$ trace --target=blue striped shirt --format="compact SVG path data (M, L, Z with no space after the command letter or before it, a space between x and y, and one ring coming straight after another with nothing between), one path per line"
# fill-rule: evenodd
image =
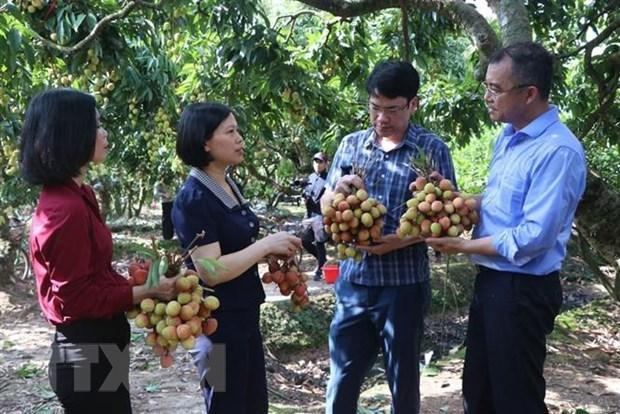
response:
M551 105L549 109L521 130L516 131L511 124L507 126L497 140L490 168L488 184L483 194L481 210L481 223L475 228L474 239L490 236L495 249L499 252L499 256L472 255L472 260L480 265L502 271L539 275L544 275L559 270L566 253L566 245L571 233L572 222L577 205L584 191L586 182L586 163L583 148L571 131L560 121L557 108Z
M410 166L411 160L421 149L429 160L431 167L456 184L453 164L448 146L434 134L421 127L410 124L403 140L398 146L389 151L382 150L375 141L375 135L372 128L350 134L343 139L334 157L327 179L327 185L333 189L337 181L342 175L342 169L354 165L365 166L364 182L369 195L385 205L388 211L384 219L383 235L394 234L399 224L399 219L406 209L405 203L412 196L408 188L410 183L416 179L417 175ZM412 284L429 280L430 272L426 244L418 243L380 256L366 254L360 263L350 259L341 262L340 276L350 282L368 286L392 286Z

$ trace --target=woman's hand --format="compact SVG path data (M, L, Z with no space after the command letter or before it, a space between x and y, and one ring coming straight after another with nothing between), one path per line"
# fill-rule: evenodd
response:
M160 279L159 283L155 286L151 288L154 296L162 300L167 301L174 299L178 293L175 286L178 276L177 277L169 278L164 277Z
M261 244L265 251L265 256L270 255L284 256L289 257L295 254L295 253L301 246L301 239L283 231L269 235L257 242Z
M161 300L168 301L174 299L178 293L175 286L177 280L179 276L172 278L167 278L163 277L157 285L147 289L145 285L133 286L132 290L133 296L133 303L136 304L140 303L144 298L157 298Z

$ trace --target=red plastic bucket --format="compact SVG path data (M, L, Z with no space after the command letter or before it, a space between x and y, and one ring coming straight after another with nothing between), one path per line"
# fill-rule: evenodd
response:
M324 265L322 269L324 274L324 276L326 283L331 284L335 283L339 275L339 266L336 264L327 264L329 265Z

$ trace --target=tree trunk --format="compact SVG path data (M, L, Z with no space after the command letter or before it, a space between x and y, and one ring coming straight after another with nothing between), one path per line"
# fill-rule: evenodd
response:
M147 191L145 191L145 187L142 181L141 181L139 186L138 201L137 205L133 211L133 216L135 217L139 217L147 196Z
M0 226L0 286L7 286L10 282L10 277L14 271L13 267L15 250L11 249L9 241L10 233L10 229L7 223Z
M133 204L134 192L133 188L129 188L127 189L126 210L127 214L127 218L130 219L133 217L133 210L132 206Z
M584 194L576 212L576 222L580 230L590 243L602 256L610 264L615 262L616 258L620 257L620 240L617 229L620 222L620 195L609 187L599 176L589 170L587 186Z
M502 45L509 45L519 42L532 40L532 33L528 13L523 1L519 0L492 0L487 2L498 18L502 35Z

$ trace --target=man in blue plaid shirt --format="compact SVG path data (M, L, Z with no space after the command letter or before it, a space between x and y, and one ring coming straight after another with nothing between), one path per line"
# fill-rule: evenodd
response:
M365 375L374 362L380 348L383 352L387 377L392 395L392 414L418 413L420 404L419 387L419 368L420 346L423 330L423 318L430 302L429 263L426 244L419 239L408 238L400 239L395 235L400 217L406 209L405 203L410 196L409 185L417 176L409 163L422 150L434 170L456 183L453 166L448 147L435 134L409 122L418 107L419 74L410 63L398 61L385 61L375 66L367 81L371 127L348 135L342 141L336 153L327 178L327 188L321 203L330 204L335 192L348 193L351 185L365 188L369 194L387 207L382 238L369 246L357 246L365 252L362 261L347 260L341 263L339 279L335 286L337 304L329 335L331 373L327 392L326 413L356 414L360 388ZM353 166L363 167L364 179L350 173Z

